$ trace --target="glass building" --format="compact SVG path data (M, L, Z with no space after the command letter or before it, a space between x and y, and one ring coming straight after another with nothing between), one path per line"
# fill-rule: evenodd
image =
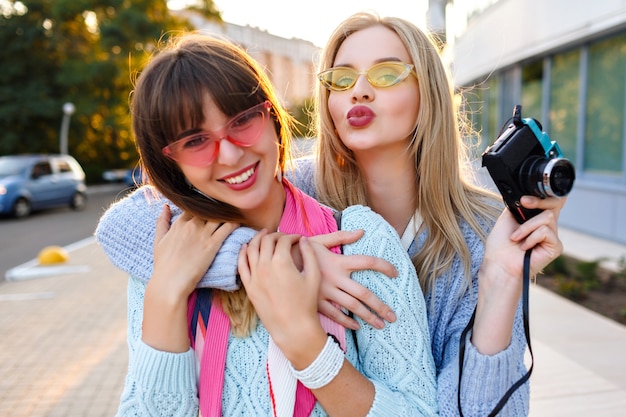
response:
M446 4L446 39L448 44L444 53L447 58L457 86L463 97L462 103L477 133L477 156L496 139L503 124L509 119L516 104L522 104L522 116L536 118L550 137L558 143L564 155L576 168L576 182L561 216L560 224L567 228L626 244L626 59L626 2L610 0L491 0L467 1Z

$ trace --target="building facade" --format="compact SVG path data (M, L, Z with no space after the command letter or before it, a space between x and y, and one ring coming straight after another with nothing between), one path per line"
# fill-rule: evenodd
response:
M479 153L494 141L516 104L522 104L522 116L536 118L550 137L558 143L564 155L576 168L576 181L561 216L561 224L567 228L626 244L626 68L626 2L621 0L597 0L592 2L581 0L483 0L472 2L450 2L447 7L447 37L451 69L475 128L479 133Z
M288 39L273 35L263 30L249 26L242 26L229 23L218 23L207 20L198 14L186 11L179 11L179 13L189 20L198 32L223 37L243 47L256 60L263 66L286 107L291 108L302 106L304 102L312 97L316 72L315 61L319 48L309 41L298 39Z

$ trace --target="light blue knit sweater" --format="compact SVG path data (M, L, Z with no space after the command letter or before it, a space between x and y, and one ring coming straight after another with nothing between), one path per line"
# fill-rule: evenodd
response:
M399 270L399 276L392 280L370 270L352 273L352 278L369 288L396 311L398 321L378 331L361 321L361 330L356 332L358 351L351 333L347 332L347 358L360 372L371 380L375 387L375 398L368 416L437 416L435 368L430 349L425 303L414 269L406 252L402 251L399 237L386 221L366 207L356 206L343 211L342 228L349 230L360 228L365 229L365 235L356 243L344 246L344 254L366 254L383 258L391 262ZM118 416L198 416L196 359L193 351L177 354L154 350L141 341L141 325L146 279L133 276L129 279L128 296L128 320L129 368ZM250 336L245 338L229 337L222 406L224 416L271 416L271 411L265 364L267 356L268 334L261 323ZM116 204L105 214L98 225L96 236L113 263L127 270L134 256L129 253L128 239L122 232L128 225L128 217L145 225L150 211L136 209L144 195L136 194ZM311 416L325 416L326 412L317 403ZM139 247L151 246L151 242L145 241Z
M458 351L460 335L467 324L476 305L478 282L478 272L484 253L483 243L466 223L460 224L472 258L471 266L472 288L459 297L464 279L464 268L458 256L445 275L437 278L432 292L425 295L432 354L435 362L437 379L437 399L440 416L457 416L458 370ZM103 217L96 232L96 236L114 264L137 279L147 280L152 272L152 244L157 216L166 200L146 199L144 195L145 188L137 191L123 202L112 207ZM520 304L515 320L511 345L507 349L493 356L481 355L468 339L466 344L461 397L464 416L487 416L509 387L527 372L523 359L526 347ZM249 240L254 232L241 227L228 238L200 286L227 289L236 288L236 268L230 258L239 251L240 242ZM290 180L307 194L315 197L314 182L314 161L310 159L297 160L296 173L286 173ZM516 417L529 415L529 386L528 382L515 392L498 415L504 417ZM413 255L423 244L427 236L427 231L418 236L409 249L409 254ZM108 250L114 246L122 256L117 256ZM176 217L181 211L170 204Z
M459 366L459 343L461 334L469 321L477 303L478 283L478 271L484 255L484 244L467 223L461 222L461 229L471 256L471 269L472 285L470 289L462 293L462 287L465 281L463 264L458 256L455 256L452 266L444 275L436 278L433 290L426 295L426 302L432 351L437 371L438 403L440 416L459 416L457 402ZM461 391L462 410L465 417L485 417L492 411L508 389L524 375L527 371L524 361L526 342L523 325L522 305L520 300L515 319L511 343L507 349L493 356L481 355L470 342L471 332L467 335L463 373L463 383ZM287 177L301 190L315 198L315 160L311 158L302 158L295 161L295 172L287 172ZM529 412L529 383L527 382L513 394L504 407L498 414L499 417L514 417L527 416ZM408 250L409 256L414 256L423 245L427 237L428 231L424 231L414 240Z

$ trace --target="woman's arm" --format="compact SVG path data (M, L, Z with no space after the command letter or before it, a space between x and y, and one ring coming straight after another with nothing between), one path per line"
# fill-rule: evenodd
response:
M196 371L196 361L194 352L190 349L182 353L172 353L155 350L141 340L141 330L143 318L143 306L146 283L131 276L128 286L128 338L129 356L128 371L119 407L116 416L121 417L150 417L154 415L152 410L166 410L172 417L198 417L198 401Z
M205 221L184 213L170 226L170 216L169 205L165 207L157 222L154 245L154 272L147 284L144 303L143 340L155 349L172 352L183 352L189 349L188 323L187 310L188 299L220 248L224 240L238 225L213 221Z
M379 331L361 322L361 328L356 333L358 348L359 370L375 384L376 397L369 416L407 415L414 416L438 415L436 374L431 348L425 300L413 265L394 230L383 218L366 207L355 206L344 210L342 229L366 228L364 237L353 244L344 246L344 251L347 255L366 254L384 259L394 265L398 272L397 278L390 280L375 272L366 270L354 272L351 278L365 286L396 312L397 320Z
M155 260L154 273L147 284L133 277L129 284L129 372L118 415L125 416L151 416L156 409L168 414L174 412L176 416L197 416L198 403L197 399L196 362L194 353L190 348L187 317L187 303L189 296L195 289L198 281L212 260L223 241L238 225L203 221L186 214L181 215L170 227L170 210L166 205L157 222L154 245Z
M543 268L562 253L563 246L558 237L558 217L566 199L556 198L541 199L536 197L524 196L521 203L527 208L541 208L543 212L520 225L514 219L507 209L497 221L486 242L484 259L479 272L479 288L477 310L471 338L474 345L481 353L492 355L505 349L510 343L515 312L522 293L523 258L526 251L532 249L530 264L530 276L534 277Z
M475 324L466 341L461 398L464 415L469 416L483 416L491 412L510 387L526 374L527 370L524 360L526 345L520 296L522 289L522 270L524 251L533 246L531 261L532 276L562 252L562 246L557 235L557 218L565 200L549 199L543 200L525 197L523 201L526 207L543 208L544 212L520 226L508 212L504 212L492 230L485 248L476 235L465 230L466 240L472 256L472 269L473 285L460 300L455 298L464 275L458 259L449 271L450 275L437 278L430 315L431 329L435 329L433 349L438 370L438 398L442 415L458 415L457 398L459 378L459 339L475 308L477 312ZM528 381L513 393L498 415L505 416L527 415L529 407L529 386ZM450 288L449 282L457 284ZM472 381L482 381L478 385Z
M385 322L393 322L397 319L394 311L367 288L356 281L349 278L352 272L363 270L370 270L380 272L385 276L381 279L395 278L398 274L394 265L382 258L360 254L346 255L339 255L327 249L336 246L347 245L358 241L363 235L363 229L357 230L342 230L330 234L311 237L322 276L318 305L318 309L321 313L348 328L356 330L361 326L356 320L342 311L341 307L379 330L385 326Z
M374 285L378 295L403 311L401 324L394 323L379 331L363 323L358 333L361 355L358 359L351 350L352 362L343 360L337 375L326 386L312 390L318 401L330 415L345 416L432 415L436 414L434 365L432 359L425 316L425 305L412 265L397 236L382 218L364 207L357 217L362 220L367 212L371 214L365 223L372 232L371 238L357 242L377 248L376 256L387 255L385 259L402 260L395 266L403 268L401 281L384 279L372 270L355 273L367 277L360 285ZM242 252L239 265L242 281L262 321L279 347L297 370L305 369L317 358L327 338L319 322L316 310L316 291L319 286L320 275L312 248L307 240L302 241L304 268L302 275L290 258L291 245L298 241L297 237L264 234L253 240ZM388 228L376 229L373 225L376 221ZM351 362L363 368L361 373Z
M137 278L147 282L153 274L154 256L154 242L157 224L157 220L165 207L169 206L171 210L170 223L178 218L181 214L181 210L160 194L151 186L144 186L109 207L98 223L95 234L97 240L113 264L120 269ZM248 242L257 231L249 228L241 227L233 231L225 240L209 269L205 273L198 283L198 287L205 288L214 288L230 291L238 289L239 285L236 278L236 266L233 262L237 255L242 244Z

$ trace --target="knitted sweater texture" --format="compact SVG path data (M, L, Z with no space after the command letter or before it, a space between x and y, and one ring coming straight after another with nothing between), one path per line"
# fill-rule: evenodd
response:
M353 279L369 288L396 311L399 320L381 330L374 329L360 320L361 329L356 332L357 349L353 335L347 330L347 359L375 385L375 398L368 416L428 416L437 415L435 366L431 355L425 301L408 254L401 250L399 238L385 220L366 207L357 206L344 210L341 227L346 230L365 229L365 235L356 243L344 246L344 254L365 254L385 258L399 270L399 276L392 280L374 271L360 271L352 274ZM178 354L158 351L141 342L141 327L146 280L131 275L128 287L128 321L129 369L117 416L198 416L197 379L197 362L193 350ZM223 416L271 416L271 406L265 367L269 335L261 322L249 337L241 338L229 337L222 403ZM137 211L137 207L126 200L116 204L114 216L104 215L95 234L114 264L130 268L123 259L126 255L126 236L119 234L117 239L112 238L123 224L123 213L142 217L147 211ZM327 416L321 406L317 403L311 416ZM151 246L152 242L144 241L140 247Z
M471 257L472 286L459 297L464 280L464 268L460 258L455 257L452 267L442 276L436 278L433 290L425 295L432 354L435 362L437 381L437 399L440 416L459 416L457 404L459 365L459 342L461 333L469 321L476 305L478 286L478 271L484 255L484 246L482 241L465 222L461 226ZM96 231L96 237L115 265L133 276L135 280L147 281L152 272L152 245L156 220L165 199L147 199L145 186L109 209L102 218ZM507 349L492 356L480 354L468 339L466 343L461 394L463 416L487 416L509 388L526 373L524 358L526 346L520 303L515 319L511 343ZM229 259L238 252L240 242L249 240L255 232L240 227L230 235L199 286L227 289L237 288L236 268ZM314 159L297 159L295 171L286 173L289 180L309 195L316 197L314 184L315 170ZM525 382L511 397L497 416L506 417L528 416L529 411L529 383ZM428 230L418 235L409 249L409 255L413 256L426 240ZM171 204L173 214L178 215L181 211ZM142 322L140 313L138 325ZM109 248L115 248L115 254Z
M484 255L484 244L467 223L463 222L461 228L471 256L471 270L472 284L470 289L464 292L462 288L465 281L465 269L459 257L455 256L452 266L443 275L436 278L434 288L426 295L426 303L432 351L436 366L439 412L441 416L459 416L457 403L459 364L459 343L461 334L469 321L477 303L478 283L478 271ZM526 348L521 301L515 317L512 339L508 348L492 356L480 354L470 340L471 330L466 341L461 397L463 416L486 417L494 408L508 389L526 373L524 358ZM295 172L288 172L287 177L300 189L315 198L315 160L311 158L302 158L295 161ZM529 412L529 385L528 381L513 394L504 407L498 414L499 417L527 416ZM422 247L427 237L428 230L417 236L407 251L411 257Z

